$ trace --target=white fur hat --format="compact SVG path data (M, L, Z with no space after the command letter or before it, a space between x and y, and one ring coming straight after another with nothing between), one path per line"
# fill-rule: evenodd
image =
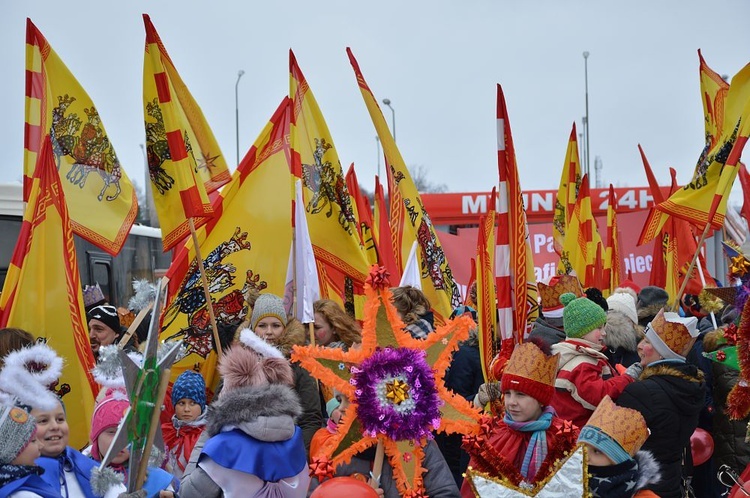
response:
M607 298L608 309L620 312L633 321L634 325L638 323L638 317L636 309L636 304L631 295L617 292Z

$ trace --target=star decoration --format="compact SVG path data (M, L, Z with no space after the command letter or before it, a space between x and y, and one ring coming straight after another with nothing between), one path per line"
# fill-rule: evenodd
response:
M391 301L387 270L373 267L365 288L366 297L361 347L345 350L315 346L294 346L291 358L324 384L342 393L350 402L338 427L338 432L326 441L312 458L330 459L334 468L350 461L353 456L380 442L391 465L395 482L401 496L423 497L424 448L434 430L446 433L472 434L478 431L479 412L466 400L448 390L444 384L445 373L459 342L466 339L474 321L468 316L449 321L422 340L415 339L404 329L404 325ZM341 362L350 368L339 369Z
M329 459L325 457L315 457L310 464L310 476L317 478L320 483L327 479L334 477L334 470L333 462Z
M726 355L725 351L721 350L716 353L716 357L718 361L723 362L726 360Z
M558 435L570 435L575 433L576 427L571 421L565 420L564 420L562 426L558 432Z
M731 258L731 262L729 272L731 276L740 277L750 272L750 263L741 253L736 256Z
M221 155L211 156L209 152L208 154L202 152L201 155L202 156L198 164L198 169L209 169L217 167L216 166L215 162Z
M728 344L733 345L737 344L737 338L738 330L736 324L732 323L723 331L723 336Z

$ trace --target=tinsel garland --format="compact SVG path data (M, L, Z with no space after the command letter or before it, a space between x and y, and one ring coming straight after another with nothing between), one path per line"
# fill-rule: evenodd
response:
M740 367L740 377L739 381L731 390L727 398L727 412L731 419L738 420L747 417L750 412L750 301L746 300L742 310L739 328L737 335L738 360Z

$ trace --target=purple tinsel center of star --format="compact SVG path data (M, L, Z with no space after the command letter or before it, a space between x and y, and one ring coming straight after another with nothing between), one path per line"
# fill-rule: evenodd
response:
M443 402L437 392L433 370L425 359L425 351L406 348L379 348L357 368L352 369L353 376L351 380L357 391L357 415L366 435L386 434L391 440L415 440L431 435L431 431L439 426L441 416L439 408ZM409 403L402 408L382 396L377 390L384 382L393 378L404 379L409 387ZM407 405L412 408L404 410Z
M748 282L748 276L742 278L742 285L738 287L737 293L734 304L735 307L741 314L745 304L750 294L750 282Z

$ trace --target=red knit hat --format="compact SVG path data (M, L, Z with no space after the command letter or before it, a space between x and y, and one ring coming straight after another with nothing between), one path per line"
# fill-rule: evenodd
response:
M549 356L533 343L527 342L516 346L501 378L501 391L514 390L522 392L534 398L543 405L549 405L555 392L554 384L556 377L559 357L557 355Z

